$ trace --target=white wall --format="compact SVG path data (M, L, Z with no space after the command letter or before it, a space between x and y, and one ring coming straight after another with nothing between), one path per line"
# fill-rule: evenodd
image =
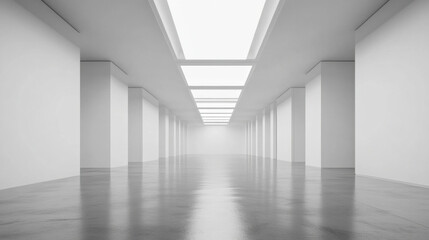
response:
M165 158L169 156L169 128L169 118L168 109L164 107L160 107L159 112L159 157L161 158Z
M117 78L111 74L110 89L110 119L111 124L110 137L110 167L115 167L124 166L128 164L128 86L126 85Z
M187 153L187 128L188 124L184 122L183 125L183 132L181 141L182 143L182 155L186 155Z
M175 150L176 148L175 154L176 156L180 156L181 154L181 134L182 136L181 131L181 120L178 119L176 122L176 145Z
M143 157L143 161L150 161L159 159L159 109L157 104L152 102L145 98L143 98Z
M292 158L294 162L305 162L305 88L292 88L292 126L293 124L292 133L293 144L292 147Z
M292 101L291 97L287 97L283 102L279 102L277 106L277 146L278 144L277 153L277 159L284 161L292 162ZM290 94L289 92L285 94Z
M188 125L187 130L187 154L213 154L218 155L241 154L246 154L245 139L245 128L244 124L240 125L214 126Z
M277 159L277 107L276 103L273 103L270 107L270 151L270 158L275 159Z
M140 88L128 88L128 149L129 153L128 162L141 162L143 158L143 110L142 103L143 105L142 96L142 92Z
M270 122L271 124L270 115L270 109L268 106L268 108L264 110L263 115L263 157L268 158L270 158L271 140L271 131Z
M307 165L327 168L354 168L354 161L355 157L354 146L354 80L355 76L354 67L354 62L330 62L321 62L317 67L319 74L311 81L306 85L306 124L305 128L306 134L306 161Z
M158 101L142 88L129 88L129 107L128 112L129 122L129 126L128 130L129 134L129 146L130 156L128 160L130 162L140 162L156 160L159 158L160 150L159 151L160 141L160 129L159 127L160 123Z
M322 106L321 99L322 101L321 74L312 79L306 86L305 101L305 143L305 158L306 165L310 166L321 167L322 165L322 149L321 151L322 143L322 131L321 127L322 115Z
M127 165L128 161L128 116L127 112L128 108L128 88L118 77L113 75L115 66L109 62L82 62L81 65L81 160L81 168L107 168Z
M256 119L253 119L251 122L251 156L256 156L257 152L257 138L256 123Z
M175 156L176 138L176 117L170 111L169 116L169 138L168 136L169 142L169 157Z
M322 167L331 168L355 168L355 110L355 80L355 62L327 62L322 64Z
M277 120L278 124L277 128L278 146L279 146L277 159L292 162L305 162L305 88L291 88L279 98L277 105Z
M429 1L413 1L412 3L371 34L357 44L356 51L356 174L364 175L429 186L429 150L428 146L429 138L429 83L428 79L429 73L428 63L429 49L429 35L427 30L429 25Z
M263 143L264 145L263 136L263 117L262 113L261 113L256 116L256 139L257 149L256 156L261 157L263 156Z
M2 189L56 179L79 175L79 156L80 152L79 139L79 79L80 57L79 49L36 18L13 1L3 0L0 4L0 118L0 189Z
M106 63L82 63L81 66L81 124L81 159L80 163L82 168L97 167L105 168L110 167L110 64Z

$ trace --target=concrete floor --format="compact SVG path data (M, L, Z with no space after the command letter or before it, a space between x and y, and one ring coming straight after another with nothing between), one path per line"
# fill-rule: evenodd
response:
M354 177L352 170L323 170L280 162L266 161L241 157L217 157L201 156L163 161L156 161L110 170L84 170L81 176L0 191L0 239L92 239L148 239L196 240L285 239L324 239L328 240L343 239L396 239L429 240L429 189L362 177Z

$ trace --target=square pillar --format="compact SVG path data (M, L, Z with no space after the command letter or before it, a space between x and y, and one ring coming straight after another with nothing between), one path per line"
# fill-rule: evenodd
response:
M265 158L270 158L271 138L270 126L271 122L270 117L270 109L268 108L266 109L264 109L262 117L263 117L263 152L262 156Z
M159 157L162 158L167 158L169 155L169 116L168 109L164 107L160 107L159 116Z
M139 162L155 160L159 159L159 110L158 101L149 93L142 88L129 88L129 132L129 162Z
M277 108L276 103L272 103L270 107L270 151L270 156L268 156L272 159L277 159L277 121L276 110Z
M174 157L176 154L175 155L176 147L176 117L170 111L169 116L169 138L168 136L169 144L169 152L168 156L170 157Z
M321 61L309 74L312 80L307 83L305 100L306 122L305 126L306 130L306 165L325 168L354 168L355 159L354 142L354 83L355 73L354 62L325 62Z
M291 162L305 162L305 88L290 88L281 96L277 100L277 138L278 142L277 157L280 160Z
M81 62L81 168L108 168L122 166L126 166L128 162L128 88L124 81L126 75L113 64L110 62L103 61L99 62Z

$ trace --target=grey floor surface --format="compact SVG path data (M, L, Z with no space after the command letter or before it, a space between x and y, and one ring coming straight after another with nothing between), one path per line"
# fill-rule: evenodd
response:
M232 156L195 156L186 158L155 161L109 170L83 170L81 176L31 185L0 191L0 239L59 239L71 239L112 240L121 239L222 240L259 239L263 240L278 239L324 239L329 240L344 239L429 240L429 189L364 177L355 177L352 169L328 169L322 170L284 162Z

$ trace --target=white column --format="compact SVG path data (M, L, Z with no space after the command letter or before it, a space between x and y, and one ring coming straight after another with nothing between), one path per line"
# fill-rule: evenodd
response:
M271 123L270 116L270 108L266 108L268 109L264 109L263 114L263 132L264 130L263 139L264 143L263 144L264 151L263 152L263 157L266 158L270 158L271 139L270 126L270 121Z
M276 103L272 103L270 107L270 151L270 156L268 156L272 159L277 159L277 121L276 110L277 108Z
M290 88L281 96L277 100L277 144L279 147L277 150L277 159L290 162L305 162L305 88Z
M159 122L159 150L160 158L165 158L169 156L168 151L169 153L169 147L168 149L169 143L169 118L168 109L164 107L160 107Z
M187 137L187 124L183 122L182 123L182 139L181 137L182 141L181 140L182 144L181 150L182 154L182 155L186 155L186 151Z
M129 139L129 162L139 162L157 160L159 159L160 140L159 111L158 101L150 94L142 88L129 88Z
M175 156L176 137L176 123L175 125L176 118L172 112L169 112L169 138L168 136L169 144L169 151L168 156L171 157Z
M306 85L306 100L305 104L306 118L306 122L305 126L306 130L306 165L315 166L325 168L354 168L354 66L354 62L322 62L309 74L315 77Z
M253 156L257 156L257 132L256 116L251 122L251 155Z
M246 153L247 155L251 155L251 122L249 121L247 122L246 123Z
M176 138L175 141L176 145L175 146L175 156L180 156L180 146L181 142L180 141L180 122L181 122L176 116L176 123L175 128L176 132L175 137Z
M259 157L263 157L263 147L264 143L263 138L263 116L261 113L257 115L257 156Z
M117 67L110 62L81 62L81 168L107 168L127 165L128 161L128 86L123 82L126 77Z

